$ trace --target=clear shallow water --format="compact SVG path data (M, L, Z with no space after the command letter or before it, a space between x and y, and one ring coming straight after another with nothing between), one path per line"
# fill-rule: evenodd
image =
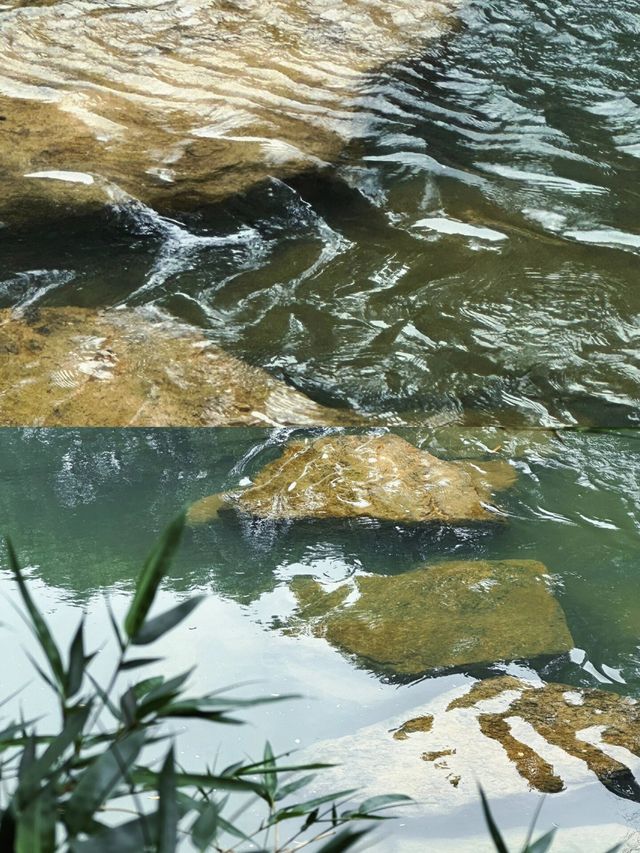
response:
M638 656L637 538L640 525L640 473L635 465L638 438L632 432L572 436L515 461L519 482L501 501L510 518L507 526L481 525L444 528L432 525L403 526L370 522L300 522L288 525L228 518L191 529L167 586L178 595L205 586L217 597L239 603L248 619L271 631L274 619L287 617L293 607L287 583L295 574L311 574L323 580L341 580L359 572L395 573L447 559L534 559L542 561L555 576L557 591L577 646L584 649L592 663L621 669L629 693L640 691L640 660ZM22 558L38 577L62 597L80 605L100 590L129 589L153 538L180 508L194 500L235 486L274 457L291 432L272 433L256 429L213 430L4 430L0 435L4 474L0 505L4 531L13 538ZM547 674L579 684L597 683L597 676L565 664ZM414 433L414 440L428 447L427 436ZM468 430L467 443L473 447L473 433Z
M0 250L0 301L6 306L34 298L43 304L103 305L156 302L177 315L209 330L217 342L282 376L319 399L360 406L375 412L462 410L468 421L579 422L618 426L638 423L640 298L637 282L638 232L638 12L631 0L609 3L477 2L464 7L460 28L430 47L424 58L391 65L361 85L359 132L334 165L319 175L269 181L227 202L170 222L142 205L107 212L101 221L62 219L34 232L3 232Z

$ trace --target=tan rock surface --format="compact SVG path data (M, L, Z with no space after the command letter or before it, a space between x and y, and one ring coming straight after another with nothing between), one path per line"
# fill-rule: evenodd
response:
M515 470L507 463L499 460L486 462L447 462L417 448L398 436L389 433L380 435L334 435L312 440L295 441L286 446L281 457L268 464L258 473L250 487L229 499L241 511L260 517L272 519L345 518L367 517L398 522L446 522L500 520L499 510L491 506L493 491L506 488L516 482Z
M90 205L131 196L159 207L191 206L237 192L268 176L284 176L334 160L346 142L358 136L367 120L366 105L357 103L368 72L392 60L423 50L428 39L448 29L455 0L392 0L383 4L359 0L135 0L126 4L107 0L72 0L43 3L11 0L0 8L0 157L3 188L0 211L3 217L19 217L24 202Z
M313 632L345 652L354 654L368 666L386 672L413 676L435 669L551 655L569 651L573 642L561 608L549 588L549 574L541 563L529 560L448 562L392 576L372 575L355 577L352 584L345 584L327 594L313 578L301 576L293 579L290 586L300 604L294 626L310 625Z
M318 405L259 368L253 367L217 348L198 331L160 314L142 310L114 310L103 312L79 308L28 309L22 317L9 310L0 310L0 426L171 426L290 425L346 424L358 422L354 415Z

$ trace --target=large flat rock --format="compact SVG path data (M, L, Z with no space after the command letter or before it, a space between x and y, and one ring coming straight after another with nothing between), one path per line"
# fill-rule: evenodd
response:
M23 315L0 309L0 426L174 426L293 425L304 426L357 423L359 419L349 413L321 406L259 368L253 367L217 348L197 330L151 310L113 310L104 312L78 308L45 308L25 311Z
M352 582L327 591L314 579L301 576L293 579L291 587L300 604L294 624L299 630L306 626L342 651L356 656L364 665L382 673L416 675L439 669L539 657L570 651L573 642L562 611L550 588L550 576L543 564L530 560L448 562L391 576L377 575L356 576Z
M414 54L451 25L454 0L391 0L383 4L357 0L188 0L113 2L109 0L68 0L64 2L9 2L0 6L0 159L3 190L0 215L12 221L53 203L79 208L132 197L160 208L180 208L219 199L270 176L281 177L334 160L346 142L358 137L367 121L367 106L362 96L368 73L395 59Z

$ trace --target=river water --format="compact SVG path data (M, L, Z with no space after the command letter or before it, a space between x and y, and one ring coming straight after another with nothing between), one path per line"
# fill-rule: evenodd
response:
M513 462L518 484L500 500L509 522L500 530L460 526L428 531L367 522L353 525L322 522L280 528L267 523L217 522L190 530L163 594L169 600L203 589L210 597L167 649L172 668L196 659L203 685L257 679L265 692L300 692L306 699L251 716L254 725L228 746L258 750L266 734L282 749L343 736L411 709L472 676L486 675L486 667L414 680L389 678L312 636L291 637L280 629L295 607L288 581L302 573L333 583L366 572L393 574L447 559L536 559L547 566L578 652L548 661L497 662L492 672L520 671L579 687L593 686L640 699L640 431L640 291L639 286L640 14L633 0L521 0L472 0L461 7L452 30L361 78L351 101L350 135L323 168L276 174L228 197L172 209L120 198L103 209L29 221L28 212L0 232L0 309L27 305L103 307L153 305L205 331L224 349L286 381L319 402L412 423L401 433L411 442L448 458L496 455ZM251 478L292 436L282 429L58 430L0 429L2 531L11 535L53 622L64 632L73 613L88 610L96 637L105 629L102 601L107 593L123 608L144 554L165 524L182 506ZM636 804L592 789L549 797L547 823L560 823L559 852L588 849L571 828L609 823L634 834L625 850L639 850L640 812ZM408 818L380 843L379 850L485 850L478 808L457 816L453 809L431 824ZM516 840L538 801L534 794L496 803L496 814ZM1 689L7 694L25 678L5 671ZM185 753L201 755L198 735L186 733ZM45 704L44 693L31 686L34 702ZM16 634L3 638L13 654Z

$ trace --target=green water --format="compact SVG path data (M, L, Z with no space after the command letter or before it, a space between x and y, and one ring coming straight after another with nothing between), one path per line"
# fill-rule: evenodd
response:
M265 692L300 692L306 699L252 715L253 728L228 739L226 748L259 749L266 734L282 749L344 734L414 707L470 676L504 671L510 662L427 677L412 683L392 680L312 637L286 637L278 626L294 608L287 581L300 572L335 582L359 572L394 573L452 558L535 558L547 566L579 654L516 664L549 680L612 690L640 698L640 289L639 284L640 16L633 0L523 0L475 0L463 8L461 26L418 59L394 65L368 80L361 94L362 130L335 165L316 175L270 181L212 208L168 219L140 205L108 209L97 219L65 217L30 229L0 231L0 306L154 304L204 329L225 348L264 367L322 402L420 418L444 411L458 421L450 433L405 429L407 439L444 457L487 455L488 448L472 428L482 423L521 427L600 426L607 431L523 432L521 452L498 451L518 468L518 484L500 500L509 522L501 527L409 528L371 522L276 525L227 519L189 531L163 594L167 600L205 589L208 601L166 647L172 669L197 663L201 685L257 680ZM52 621L63 634L84 607L96 641L108 632L101 601L107 593L122 610L143 557L162 527L187 503L236 485L276 456L291 432L250 429L186 430L4 430L0 431L0 529L12 537ZM3 604L4 651L21 665L3 667L0 692L8 692L26 681L19 624ZM459 818L419 830L455 838L467 832ZM587 795L560 805L576 824L590 807ZM520 826L527 816L507 803L499 805L501 820ZM186 733L185 752L206 759L197 730ZM385 849L393 851L416 830L408 820ZM622 819L637 830L639 809L626 801ZM31 684L29 695L46 710L45 691ZM2 553L3 587L13 596ZM464 818L477 826L479 812Z
M612 426L637 424L640 379L638 355L640 296L637 284L638 228L638 12L633 0L566 2L476 0L463 6L460 26L420 58L390 67L365 82L357 104L359 132L333 168L284 182L275 179L213 208L170 220L141 205L114 207L97 221L64 216L36 232L4 233L0 242L0 303L108 305L154 303L210 331L217 342L287 379L315 397L376 411L463 411L465 419L545 423L581 421Z

